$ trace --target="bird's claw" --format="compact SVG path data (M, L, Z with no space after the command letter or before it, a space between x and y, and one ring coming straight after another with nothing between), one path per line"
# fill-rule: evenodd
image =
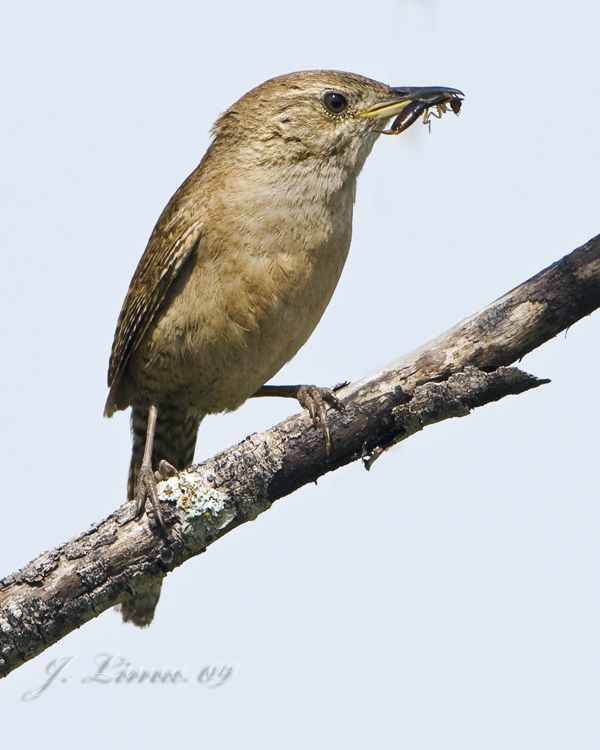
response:
M179 476L179 471L170 463L163 459L160 461L158 470L154 472L154 477L156 482L163 481L168 478L172 476Z
M335 394L333 389L308 385L303 385L298 388L297 399L302 407L308 410L311 419L313 424L316 428L320 427L325 439L326 454L329 458L331 446L331 437L326 403L338 410L343 410L345 406Z
M154 513L164 533L167 534L167 530L162 512L160 507L157 490L157 482L161 481L172 475L178 475L178 471L168 462L161 460L158 470L155 472L150 465L143 464L139 472L135 495L136 504L136 508L133 519L140 520L143 516L146 509L146 501L150 500Z

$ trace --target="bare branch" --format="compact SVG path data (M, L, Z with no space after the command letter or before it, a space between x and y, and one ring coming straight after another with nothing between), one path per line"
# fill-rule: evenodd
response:
M73 540L39 557L21 571L0 581L0 672L3 676L52 645L74 629L163 576L241 524L256 518L276 501L326 473L361 458L367 468L387 448L433 423L468 414L471 409L546 383L509 366L600 306L600 235L462 323L379 372L337 392L345 405L343 412L331 412L333 443L328 461L321 433L313 428L306 413L294 416L263 434L254 434L238 445L160 485L168 534L165 539L152 516L139 523L129 523L133 510L126 505Z

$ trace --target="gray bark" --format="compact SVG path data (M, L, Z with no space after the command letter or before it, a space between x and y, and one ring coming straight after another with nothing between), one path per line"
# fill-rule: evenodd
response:
M1 677L35 656L79 626L162 577L241 524L254 519L279 499L326 473L358 459L368 468L385 449L433 423L466 415L474 408L548 383L509 366L600 306L600 235L474 315L388 367L337 392L346 409L329 412L333 444L328 458L321 432L314 429L305 411L260 434L254 436L159 486L168 534L165 538L152 515L131 523L132 509L128 504L70 541L40 556L20 571L0 581L0 673Z

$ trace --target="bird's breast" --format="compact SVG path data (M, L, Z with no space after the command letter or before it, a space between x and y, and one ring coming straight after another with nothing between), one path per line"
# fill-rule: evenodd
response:
M237 408L296 354L312 333L328 304L339 279L350 246L353 198L353 190L338 196L335 202L318 204L286 199L285 194L269 194L268 200L256 201L257 196L225 206L214 206L205 223L208 227L191 262L173 285L154 322L131 361L130 372L139 392L181 405L214 412Z

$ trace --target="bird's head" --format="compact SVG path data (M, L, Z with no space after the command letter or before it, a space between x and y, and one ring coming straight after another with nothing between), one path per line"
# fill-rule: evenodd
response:
M447 103L457 113L463 93L455 89L436 87L392 87L358 75L336 71L304 71L270 79L245 95L221 116L213 128L213 135L227 148L251 152L255 164L266 163L283 165L292 162L310 161L315 166L329 164L332 158L349 173L358 174L377 137L383 132L401 132L431 107L437 107L444 111ZM396 118L390 131L385 129L392 116Z

